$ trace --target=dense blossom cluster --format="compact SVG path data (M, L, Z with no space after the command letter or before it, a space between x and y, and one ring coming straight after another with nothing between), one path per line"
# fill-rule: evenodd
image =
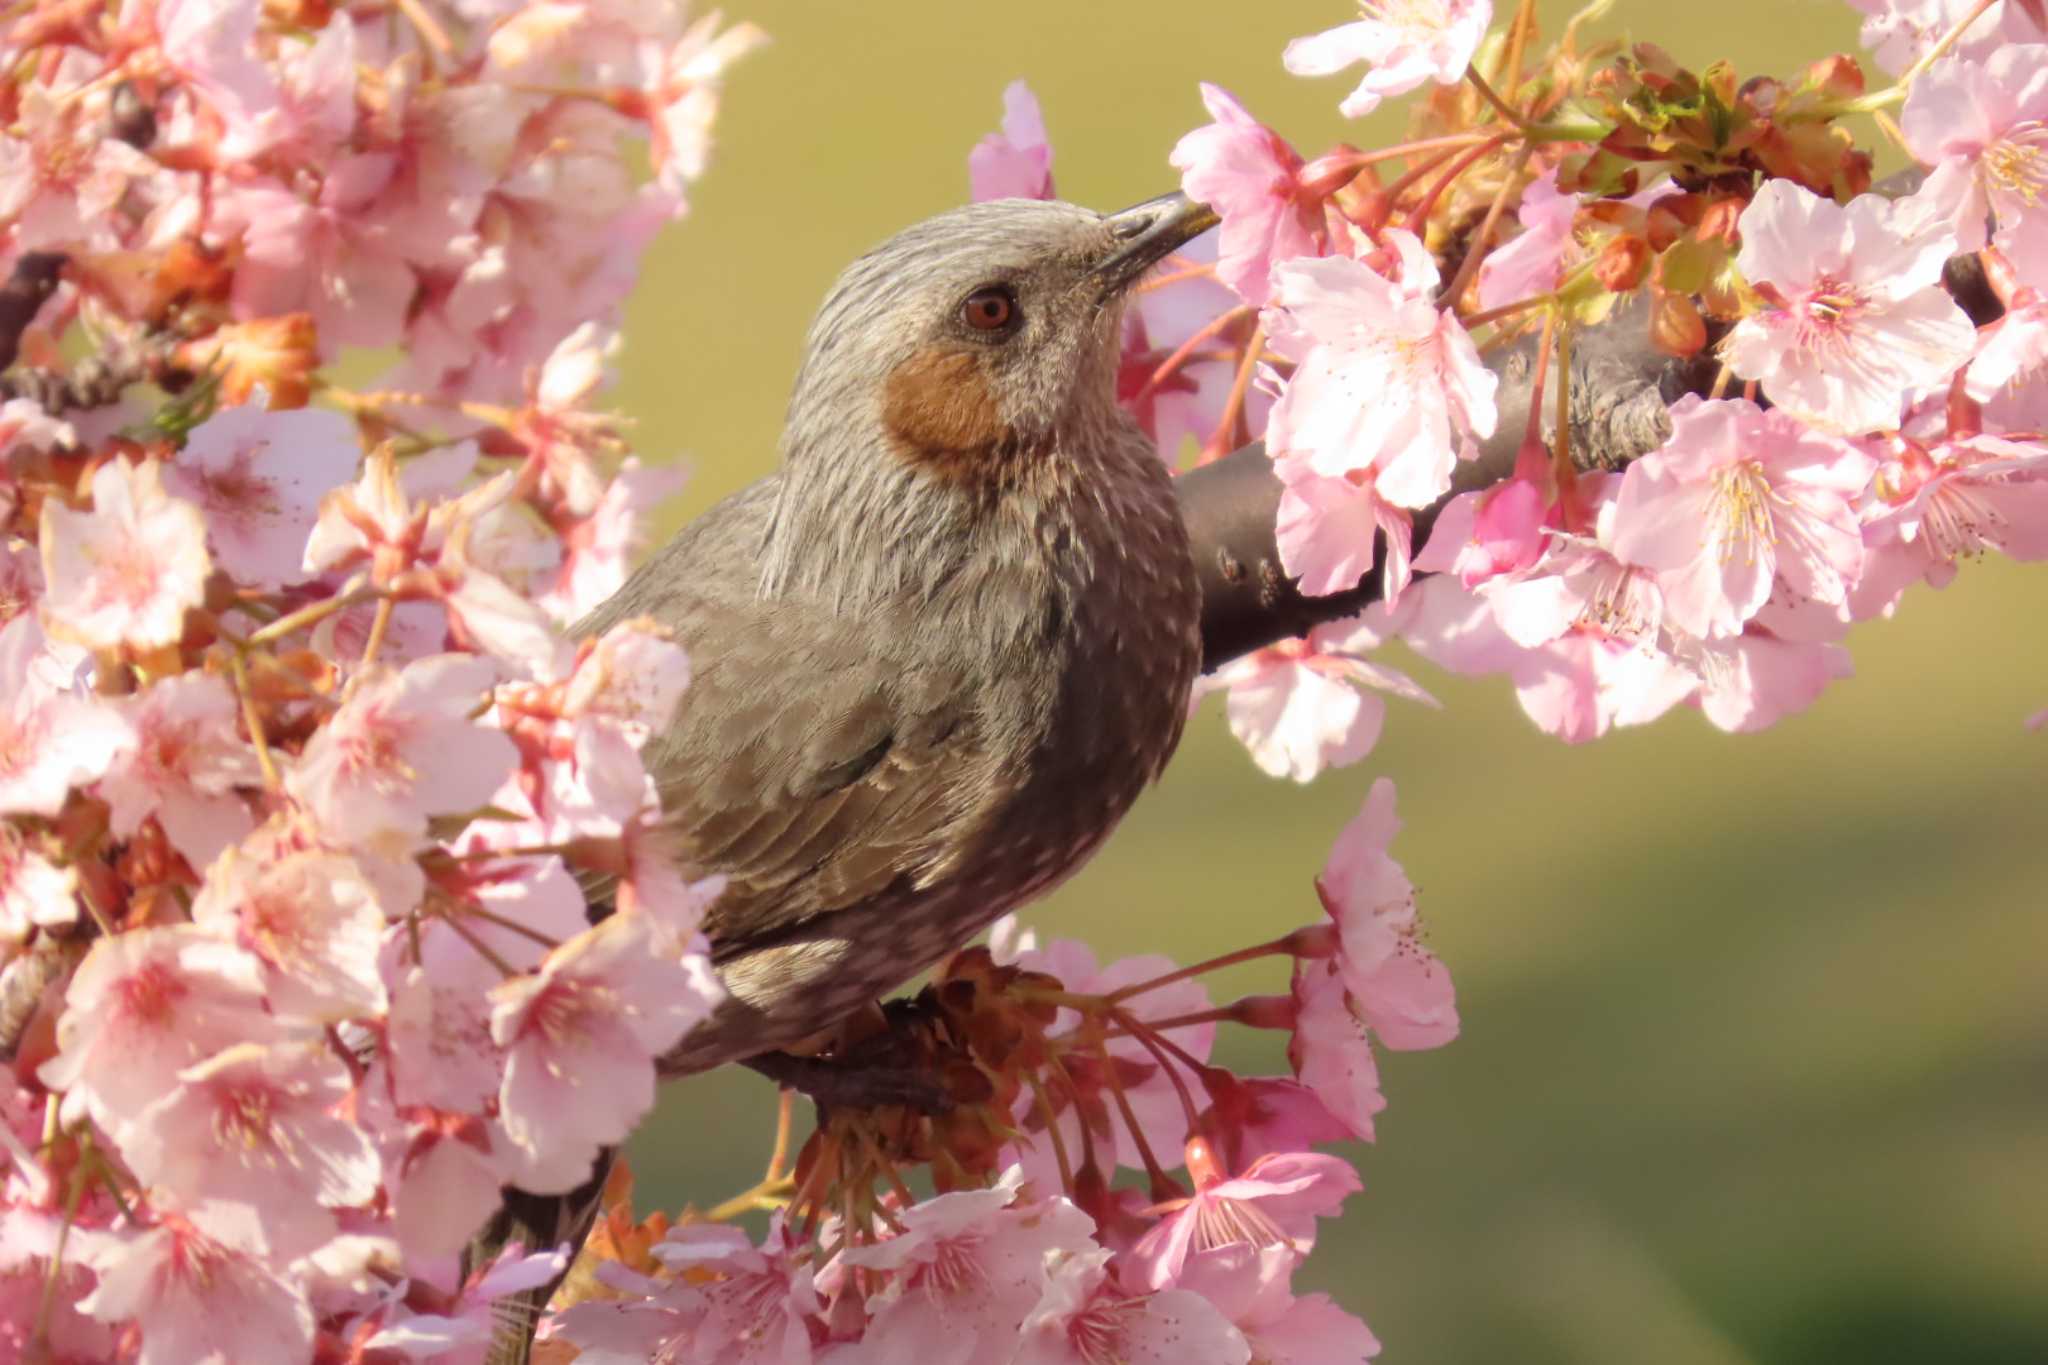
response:
M669 489L591 408L641 250L703 168L723 71L759 34L620 0L37 0L0 32L0 278L62 270L23 333L0 425L0 1144L0 1356L58 1361L481 1360L503 1297L555 1281L578 1248L517 1246L489 1265L462 1255L505 1187L568 1191L652 1104L655 1061L720 999L697 922L718 888L669 862L640 748L686 696L690 660L646 621L577 641L569 628L622 582L643 513ZM1222 226L1140 287L1126 320L1119 395L1174 462L1265 439L1281 484L1278 550L1306 592L1335 593L1379 572L1382 605L1233 663L1207 681L1262 768L1302 780L1371 750L1390 694L1429 697L1372 653L1398 637L1447 668L1505 674L1538 724L1573 741L1691 704L1727 730L1769 725L1846 672L1843 633L1976 554L2048 555L2048 27L2039 1L1857 0L1886 90L1838 57L1787 83L1683 71L1654 49L1539 48L1529 4L1499 26L1487 0L1414 0L1290 44L1286 68L1313 77L1365 64L1346 115L1420 91L1412 142L1305 158L1217 86L1171 160ZM836 1112L755 1191L680 1224L611 1207L539 1335L551 1360L1337 1361L1378 1349L1362 1322L1292 1279L1359 1176L1318 1144L1371 1137L1382 1105L1373 1050L1439 1047L1459 1026L1448 974L1423 944L1382 780L1318 877L1319 921L1196 969L1036 942L1013 925L948 962L891 1031L946 1102ZM1570 398L1569 338L1639 300L1657 348L1722 366L1711 394L1676 403L1664 445L1618 472L1583 472L1546 417ZM1019 85L969 163L977 196L1051 196L1053 157L1035 100ZM1842 120L1899 105L1880 125L1929 172L1914 194L1882 199ZM1209 1061L1219 1023L1284 1034L1287 1075L1239 1077ZM1492 353L1533 341L1539 378L1526 432L1503 432ZM1209 965L1284 957L1289 989L1216 1006L1195 977ZM1942 284L1947 263L1973 252L2001 309L1974 323ZM368 347L390 367L372 386L343 387L329 362ZM1520 445L1486 487L1470 478L1504 436ZM778 1209L758 1243L731 1215ZM617 909L593 927L585 891L600 886Z

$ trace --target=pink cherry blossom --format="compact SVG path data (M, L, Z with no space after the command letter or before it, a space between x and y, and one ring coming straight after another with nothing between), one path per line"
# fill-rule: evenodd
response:
M1357 87L1338 107L1346 117L1369 115L1385 97L1406 93L1432 80L1443 85L1460 81L1492 19L1491 0L1395 0L1361 7L1364 17L1325 32L1291 41L1283 55L1283 63L1292 74L1311 77L1328 75L1360 61L1370 66Z
M107 1323L135 1322L143 1327L138 1365L223 1365L246 1361L297 1361L311 1358L315 1320L304 1293L269 1264L269 1242L258 1211L248 1204L216 1202L161 1214L155 1226L100 1250L92 1259L99 1283L78 1308Z
M58 1052L36 1073L49 1090L65 1092L66 1113L89 1112L102 1127L113 1133L174 1087L181 1070L233 1043L277 1037L280 1030L263 1011L255 959L191 926L132 930L96 940L69 983L57 1029Z
M1059 1255L1047 1265L1045 1293L1022 1323L1011 1365L1093 1365L1104 1360L1139 1365L1245 1365L1252 1354L1242 1335L1201 1295L1174 1287L1147 1294L1132 1295L1120 1288L1109 1268L1110 1250L1094 1248Z
M1019 1199L1014 1177L994 1188L943 1194L899 1212L902 1232L869 1244L852 1246L838 1256L837 1265L873 1273L881 1291L869 1295L870 1321L862 1339L862 1355L876 1361L916 1358L942 1347L945 1355L962 1360L997 1358L1010 1348L1021 1324L1042 1298L1046 1258L1091 1247L1092 1220L1062 1197L1039 1203Z
M1381 1345L1365 1324L1337 1307L1326 1294L1293 1295L1290 1282L1299 1260L1286 1246L1253 1247L1243 1243L1218 1248L1191 1260L1180 1277L1179 1286L1206 1299L1245 1336L1254 1359L1264 1365L1352 1365L1377 1355Z
M374 893L352 858L311 849L269 858L254 850L231 851L212 866L192 906L193 922L238 943L261 962L266 992L274 1010L327 1023L382 1013L387 997L377 961L386 919Z
M1308 455L1289 455L1274 460L1274 472L1284 487L1277 510L1275 537L1283 569L1311 596L1349 591L1371 574L1377 548L1383 545L1382 601L1397 603L1411 578L1412 520L1406 511L1383 498L1368 472L1355 471L1335 476L1319 473Z
M540 604L558 623L571 624L581 620L623 585L630 568L646 547L651 512L682 487L685 472L673 467L649 467L630 456L620 467L590 515L561 530L561 542L566 553L550 587L539 597Z
M165 493L161 463L150 459L135 465L117 457L102 464L92 479L93 508L77 512L54 498L44 502L39 540L48 592L42 605L44 624L52 633L92 649L154 648L175 642L182 634L186 610L201 603L209 567L203 519L194 505Z
M154 173L156 163L126 143L104 135L105 100L92 98L85 89L62 82L54 87L37 78L21 81L17 132L0 140L0 222L11 223L10 246L20 251L72 246L103 250L118 246L118 236L111 231L117 205L133 183Z
M1342 936L1337 961L1354 1009L1385 1045L1398 1051L1440 1047L1457 1036L1459 1024L1452 984L1447 970L1421 941L1413 886L1387 849L1400 827L1394 811L1394 786L1384 777L1375 781L1359 814L1339 833L1316 885Z
M122 1136L122 1154L141 1181L175 1191L182 1205L214 1200L246 1202L265 1210L265 1232L273 1248L309 1251L335 1235L334 1218L319 1211L367 1203L380 1186L379 1161L366 1131L335 1112L349 1096L349 1068L323 1043L264 1044L243 1042L179 1072L179 1085L137 1116Z
M481 1113L498 1092L503 1076L503 1052L492 1039L490 990L503 979L496 967L466 944L443 943L439 952L434 943L423 943L422 963L399 962L401 944L394 942L387 951L386 978L391 1001L385 1032L393 1099L399 1106L431 1106L451 1112Z
M1779 577L1803 598L1839 606L1863 569L1863 542L1852 503L1868 485L1875 463L1855 447L1804 425L1779 410L1765 411L1744 400L1703 400L1690 395L1671 407L1672 435L1662 447L1632 464L1623 481L1615 513L1614 552L1621 559L1656 570L1667 619L1691 635L1732 636L1763 607Z
M238 734L240 706L230 686L216 675L190 672L161 680L121 708L135 734L132 746L113 764L100 789L109 804L114 833L131 835L145 818L155 816L169 840L195 869L204 869L222 850L252 830L256 821L239 789L259 787L263 777L253 749Z
M1235 660L1200 681L1196 695L1227 689L1226 716L1232 733L1244 744L1259 767L1272 776L1308 782L1328 767L1344 766L1362 759L1375 745L1385 715L1381 691L1435 707L1438 702L1405 674L1369 657L1387 643L1396 628L1383 610L1375 609L1362 616L1316 626L1305 639L1281 642Z
M1173 1285L1191 1258L1231 1244L1289 1247L1297 1256L1306 1255L1315 1241L1315 1218L1334 1215L1344 1199L1362 1187L1354 1167L1335 1156L1313 1153L1278 1153L1260 1157L1238 1177L1226 1177L1216 1170L1195 1170L1202 1163L1191 1154L1191 1170L1199 1185L1193 1197L1169 1204L1166 1218L1144 1235L1131 1252L1131 1273L1138 1283L1159 1290Z
M126 720L112 708L69 693L67 673L46 640L35 615L24 613L0 627L0 813L26 813L54 816L61 810L72 788L98 779L135 740Z
M1395 228L1384 235L1399 260L1399 280L1388 279L1357 260L1341 257L1286 262L1275 270L1275 305L1264 316L1273 349L1298 365L1268 420L1267 443L1276 453L1305 455L1316 472L1335 477L1368 470L1378 495L1398 507L1426 507L1448 490L1455 461L1476 455L1476 440L1493 434L1497 379L1486 370L1460 322L1433 302L1439 272L1418 240Z
M2048 298L2038 297L2015 299L1997 324L1979 333L1979 347L1964 380L1968 396L1983 405L1987 430L2048 430Z
M96 1279L87 1262L114 1244L110 1234L66 1215L60 1208L47 1211L15 1202L0 1211L0 1357L11 1361L92 1362L119 1359L117 1332L81 1312L78 1304L89 1295Z
M1958 57L1980 61L2007 43L2039 43L2047 36L2020 3L1993 3L1979 14L1976 0L1848 0L1851 6L1865 14L1859 38L1865 47L1874 49L1873 60L1880 69L1895 76L1905 71L1964 19L1977 14L1952 51Z
M1375 1136L1373 1118L1387 1104L1380 1090L1377 1066L1363 1023L1348 1001L1343 974L1337 966L1323 961L1297 962L1293 980L1293 996L1297 1007L1296 1024L1289 1041L1288 1056L1295 1074L1317 1094L1327 1111L1346 1125L1354 1137L1370 1141Z
M1563 254L1570 245L1579 207L1578 196L1558 191L1556 168L1551 168L1525 186L1516 216L1522 231L1508 242L1491 250L1481 264L1477 284L1479 309L1490 310L1556 290L1562 275Z
M1753 630L1731 639L1699 642L1696 652L1685 660L1700 674L1701 686L1693 699L1710 723L1723 730L1740 733L1761 730L1808 707L1831 681L1852 675L1848 652L1837 644L1787 642Z
M2048 446L1981 435L1950 440L1929 448L1902 441L1897 456L1880 469L1876 483L1880 504L1866 511L1865 536L1881 555L1888 544L1901 546L1895 576L1926 579L1939 588L1953 578L1957 559L1995 550L2021 562L2048 559Z
M1980 61L1948 56L1932 65L1911 88L1900 122L1909 148L1918 159L1934 168L1923 193L1935 199L1955 229L1961 250L1975 250L1984 246L1987 217L1997 223L1992 239L2014 264L2021 282L2048 289L2048 43L2017 43L1997 48Z
M661 56L659 73L654 79L655 116L651 122L650 158L657 169L658 184L672 194L680 195L685 184L702 176L709 161L711 128L719 108L724 76L733 64L768 41L767 34L752 23L740 22L725 28L722 16L716 10L697 18Z
M1013 81L1003 92L1004 113L1000 132L987 135L976 146L968 157L972 200L976 202L1005 198L1050 199L1055 197L1051 168L1053 156L1037 99L1025 81Z
M76 889L77 879L75 869L52 862L11 822L0 822L0 940L19 944L38 926L71 924L77 917Z
M272 411L247 405L223 410L192 430L178 459L165 472L166 487L198 506L206 518L210 542L220 567L246 585L274 588L302 581L308 575L303 563L306 542L316 520L319 499L350 480L362 457L352 424L337 414L315 409Z
M733 1360L771 1365L806 1365L811 1355L811 1322L821 1309L810 1269L799 1255L795 1238L779 1216L772 1220L760 1248L754 1247L741 1229L699 1223L679 1225L652 1248L655 1257L671 1270L694 1279L712 1271L721 1278L699 1285L688 1314L695 1329L696 1353L677 1356L678 1362L707 1365Z
M492 1038L507 1051L500 1110L507 1133L535 1165L521 1182L535 1191L566 1190L585 1179L597 1146L622 1140L653 1102L654 1060L674 1046L715 1002L693 988L697 979L676 958L655 952L653 927L643 915L616 914L551 953L537 974L511 978L493 989Z
M365 674L342 708L314 736L285 780L288 792L314 815L324 831L341 840L402 841L423 835L430 815L465 812L482 806L516 762L516 751L507 736L470 721L496 671L488 661L464 655L444 655L413 662L400 671Z
M1206 83L1201 86L1202 99L1213 121L1183 136L1170 154L1170 164L1182 172L1182 188L1190 198L1210 205L1221 219L1216 275L1249 303L1263 306L1271 296L1270 273L1276 263L1298 257L1321 255L1326 248L1322 204L1301 185L1302 159L1286 141L1252 117L1228 91Z
M1919 210L1867 194L1842 207L1786 179L1766 181L1739 219L1743 240L1736 263L1767 304L1738 323L1725 342L1728 364L1741 377L1759 380L1772 403L1796 416L1850 433L1897 428L1907 391L1939 386L1968 360L1975 346L1975 328L1939 282L1943 266L1955 248L1954 234L1915 220Z

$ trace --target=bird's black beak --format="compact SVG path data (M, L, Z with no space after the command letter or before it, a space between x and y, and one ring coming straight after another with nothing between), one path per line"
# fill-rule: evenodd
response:
M1094 267L1093 276L1100 282L1105 299L1124 290L1160 260L1220 221L1214 211L1176 191L1104 217L1113 242L1112 250Z

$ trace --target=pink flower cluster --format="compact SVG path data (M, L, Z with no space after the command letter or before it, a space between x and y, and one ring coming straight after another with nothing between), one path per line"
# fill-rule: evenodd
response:
M169 0L114 8L32 5L0 34L0 274L36 251L64 257L63 281L22 337L27 362L56 371L83 335L123 393L50 413L24 397L0 407L0 577L0 990L11 1010L0 1110L4 1353L51 1360L481 1359L496 1297L553 1278L565 1250L527 1247L464 1277L460 1255L506 1186L568 1190L653 1102L654 1061L721 998L697 924L716 884L686 884L659 854L659 802L639 751L681 700L688 660L651 622L576 642L566 628L620 585L645 512L673 483L641 470L591 404L638 252L700 169L723 68L759 37L660 7L523 3L350 7ZM324 363L352 345L398 348L392 393L323 386L341 409L302 407ZM614 886L617 911L593 926L579 882ZM654 181L636 185L625 158L635 141L652 148ZM145 406L142 378L178 396Z
M1494 237L1449 285L1424 243L1447 229L1429 216L1455 201L1458 170L1490 155L1482 130L1415 143L1419 171L1382 190L1368 155L1342 150L1309 162L1217 88L1202 88L1213 123L1186 136L1173 154L1186 190L1222 215L1216 277L1259 313L1262 383L1276 395L1262 433L1283 490L1275 532L1283 566L1309 595L1346 591L1380 567L1383 606L1229 665L1204 687L1228 692L1228 720L1265 770L1303 780L1370 751L1383 709L1367 687L1428 700L1417 686L1366 655L1396 636L1452 671L1505 674L1540 726L1574 742L1690 704L1726 730L1758 729L1804 707L1850 667L1841 642L1851 623L1891 613L1911 583L1945 584L1959 560L1991 550L2031 561L2048 549L2048 44L1984 40L1934 61L1904 93L1903 135L1931 174L1914 196L1836 201L1793 179L1767 178L1744 200L1716 204L1644 169L1613 191L1560 189L1561 169L1587 176L1592 149L1563 139L1532 148L1503 173L1515 129L1503 124L1492 166ZM1456 495L1460 467L1496 434L1495 381L1480 356L1547 316L1545 339L1638 288L1652 294L1653 318L1726 321L1718 355L1743 396L1685 400L1672 410L1669 440L1620 474L1576 474L1553 459L1540 434L1559 378L1541 388L1512 478ZM1341 48L1377 62L1390 90L1462 73L1465 10L1448 4L1403 9L1420 28L1396 47L1392 20L1368 19L1290 48L1290 67L1308 74ZM2005 312L1977 327L1942 285L1947 262L1977 251ZM1909 50L1918 57L1971 7L1917 17L1935 26ZM1682 326L1652 336L1681 355L1703 343ZM1414 551L1416 513L1434 508L1426 547ZM2005 5L2004 32L2033 25L2022 6ZM1375 98L1372 73L1347 107Z
M806 1191L831 1162L799 1164L799 1213L777 1217L760 1246L731 1226L686 1222L655 1243L646 1270L612 1261L597 1272L611 1296L587 1299L555 1317L547 1332L576 1346L585 1365L727 1360L736 1340L785 1365L937 1358L1031 1365L1091 1365L1098 1361L1333 1362L1366 1360L1379 1346L1363 1323L1319 1293L1296 1294L1291 1279L1315 1244L1317 1219L1334 1215L1362 1183L1349 1163L1311 1147L1334 1140L1371 1137L1383 1106L1373 1050L1440 1047L1458 1033L1450 976L1419 938L1413 888L1387 848L1397 829L1392 785L1383 779L1336 842L1318 885L1328 917L1260 949L1294 960L1290 993L1214 1008L1200 983L1159 955L1100 965L1085 944L1061 940L1040 948L1010 920L998 926L993 943L940 972L949 996L975 979L1003 981L1028 1014L1034 988L1065 1001L1005 1049L1005 1064L1033 1069L1019 1054L1057 1057L1016 1094L995 1182L911 1203L900 1188L854 1218L801 1216ZM1219 1019L1287 1032L1290 1076L1241 1078L1208 1062ZM1147 1189L1115 1183L1119 1167L1146 1178ZM886 1127L860 1139L865 1151L889 1141ZM963 1107L945 1121L952 1131L972 1126ZM1185 1166L1185 1185L1165 1167Z

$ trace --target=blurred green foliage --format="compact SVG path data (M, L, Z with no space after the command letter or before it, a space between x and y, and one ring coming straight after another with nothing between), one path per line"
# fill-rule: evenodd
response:
M1379 1145L1354 1151L1368 1188L1325 1236L1303 1279L1368 1318L1393 1362L2020 1365L2048 1359L2048 922L2043 916L2048 739L2021 726L2048 698L2040 573L1991 562L1852 638L1858 671L1811 712L1761 736L1724 737L1689 713L1576 750L1537 734L1502 683L1467 683L1415 666L1445 709L1396 704L1369 760L1304 789L1259 775L1206 706L1169 774L1095 862L1028 917L1043 934L1082 934L1106 955L1156 949L1188 961L1316 917L1309 879L1376 774L1395 779L1407 828L1394 847L1418 885L1431 940L1458 980L1465 1036L1443 1052L1386 1058ZM1002 85L1027 77L1047 110L1062 194L1107 209L1173 186L1165 152L1202 117L1195 81L1223 83L1311 155L1340 139L1367 145L1397 135L1399 114L1347 126L1334 111L1347 83L1291 80L1278 65L1285 40L1347 19L1347 5L1294 0L1228 7L1066 0L1020 6L736 0L776 41L736 75L693 217L659 244L630 312L620 402L647 457L682 456L696 471L677 520L769 470L802 329L832 275L896 227L965 198L965 152L997 122ZM750 1182L765 1156L774 1100L767 1082L739 1070L673 1085L633 1148L643 1206L712 1202ZM1606 28L1656 40L1689 65L1730 57L1742 73L1792 74L1808 60L1854 47L1855 14L1824 0L1734 0L1690 10L1622 3ZM1275 988L1278 978L1246 967L1215 981L1218 993ZM1281 1065L1255 1038L1224 1058L1243 1067Z

